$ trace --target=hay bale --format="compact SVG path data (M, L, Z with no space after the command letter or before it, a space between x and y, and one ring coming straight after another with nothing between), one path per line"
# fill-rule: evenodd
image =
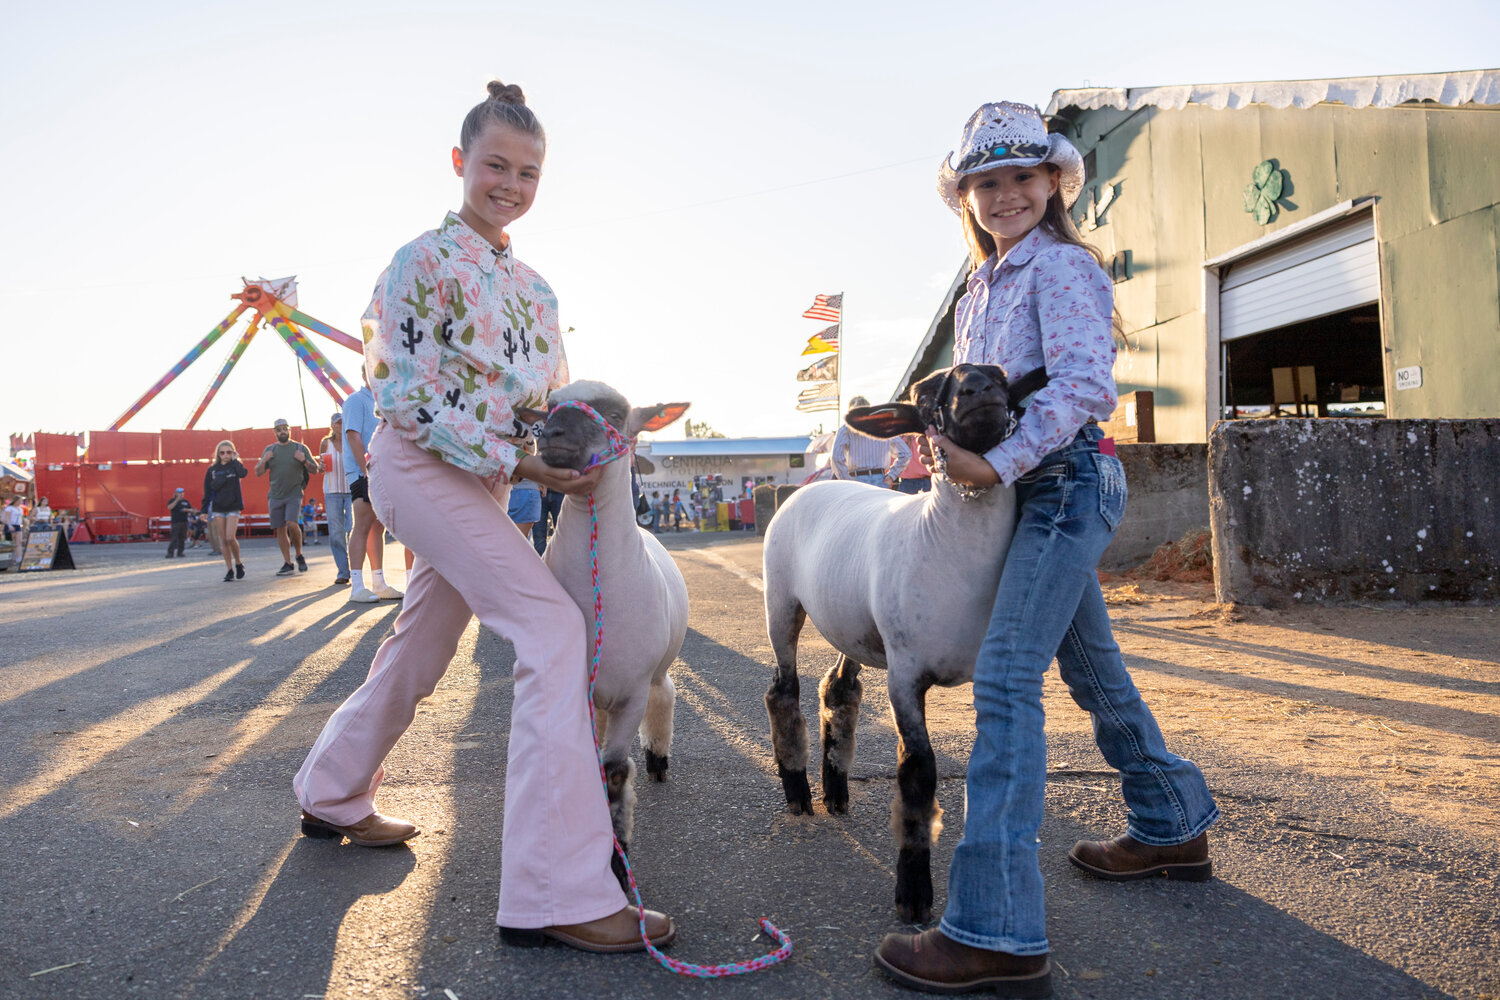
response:
M1126 577L1150 579L1158 581L1195 582L1211 580L1213 576L1211 534L1208 528L1196 528L1189 531L1176 541L1163 544L1143 563L1125 573Z

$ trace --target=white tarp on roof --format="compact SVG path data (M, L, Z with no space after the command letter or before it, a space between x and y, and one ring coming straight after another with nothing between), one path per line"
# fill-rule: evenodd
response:
M1059 109L1072 106L1087 110L1106 108L1136 110L1148 105L1175 110L1192 103L1218 110L1257 105L1306 108L1323 103L1339 103L1355 108L1396 106L1411 101L1431 101L1448 107L1466 104L1500 105L1500 70L1492 69L1404 76L1382 76L1300 81L1272 81L1131 88L1100 88L1057 90L1045 112L1054 115Z

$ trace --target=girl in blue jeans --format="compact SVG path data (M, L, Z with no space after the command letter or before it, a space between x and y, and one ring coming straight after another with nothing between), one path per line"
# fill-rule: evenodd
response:
M939 926L917 935L887 935L875 959L897 982L941 994L991 988L1008 997L1050 997L1050 971L1038 850L1046 774L1042 680L1054 657L1074 700L1092 715L1096 742L1107 761L1120 772L1128 812L1127 833L1108 842L1079 841L1068 856L1082 871L1104 879L1127 880L1162 875L1204 881L1211 873L1205 831L1220 815L1197 766L1167 751L1161 731L1134 685L1113 636L1095 567L1124 515L1127 491L1121 462L1100 449L1101 428L1118 403L1112 371L1116 348L1112 285L1095 250L1081 242L1068 213L1084 182L1082 157L1064 136L1048 133L1036 109L1005 101L980 107L965 125L956 167L952 155L940 166L939 194L962 219L974 267L956 311L954 362L999 364L1014 378L1043 367L1048 383L1030 398L1011 435L984 455L968 452L930 429L931 447L943 450L948 478L975 487L1014 486L1019 516L973 681L978 736L967 768L965 829L950 869L947 907Z

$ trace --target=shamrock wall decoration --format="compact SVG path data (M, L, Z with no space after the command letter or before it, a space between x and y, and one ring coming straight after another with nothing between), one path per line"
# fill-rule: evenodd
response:
M1257 223L1264 225L1273 220L1277 213L1276 203L1283 191L1283 171L1276 168L1273 160L1265 160L1255 167L1252 176L1252 182L1245 187L1243 195L1245 212L1254 214Z

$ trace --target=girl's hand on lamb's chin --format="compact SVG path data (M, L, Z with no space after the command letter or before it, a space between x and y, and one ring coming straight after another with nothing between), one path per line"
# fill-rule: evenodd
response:
M956 445L933 428L929 428L928 434L932 447L942 449L946 457L947 477L954 482L975 487L988 487L999 483L999 474L982 456Z
M603 475L603 467L599 466L581 474L575 469L549 466L536 456L525 456L517 466L517 471L522 477L533 480L545 488L568 494L586 494L594 491Z

